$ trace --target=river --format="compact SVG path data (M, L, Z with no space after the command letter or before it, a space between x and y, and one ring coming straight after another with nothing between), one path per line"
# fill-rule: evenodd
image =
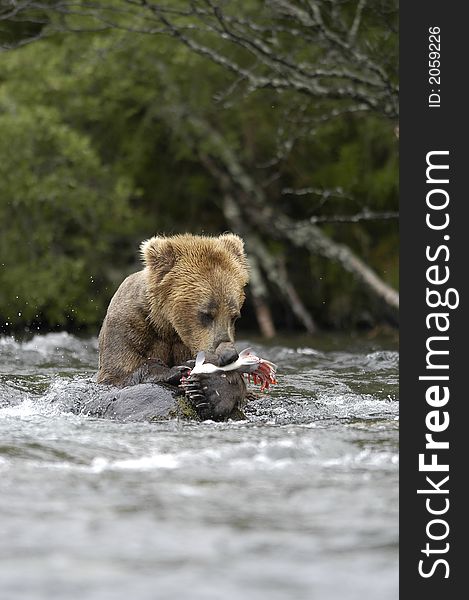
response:
M120 423L66 413L59 400L89 388L97 363L97 340L79 338L66 333L51 333L20 342L8 337L0 338L0 599L5 600L240 600L361 600L365 599L394 600L398 597L398 353L395 341L359 337L331 336L285 339L269 346L242 339L237 347L252 346L258 354L279 364L278 385L247 406L247 421L221 423L172 421L156 423Z

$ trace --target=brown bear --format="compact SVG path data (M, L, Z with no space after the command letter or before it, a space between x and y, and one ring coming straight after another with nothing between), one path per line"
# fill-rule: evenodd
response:
M223 365L238 358L234 343L234 330L244 299L244 288L248 281L248 271L243 241L233 233L214 237L185 234L168 237L154 237L142 243L141 247L144 269L126 278L111 300L99 337L99 367L97 382L122 387L143 383L153 383L176 386L198 351L205 350L208 361ZM224 418L230 415L245 395L244 379L237 372L227 376L218 374L199 377L200 387L195 396L199 415L205 418Z

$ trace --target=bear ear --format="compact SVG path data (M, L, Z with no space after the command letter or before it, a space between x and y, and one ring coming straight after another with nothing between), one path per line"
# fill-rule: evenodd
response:
M242 239L237 235L230 233L225 233L219 236L220 241L226 249L240 259L245 260L244 243Z
M170 240L164 237L155 236L143 242L140 247L143 262L152 272L156 274L159 281L174 267L177 258L175 250Z

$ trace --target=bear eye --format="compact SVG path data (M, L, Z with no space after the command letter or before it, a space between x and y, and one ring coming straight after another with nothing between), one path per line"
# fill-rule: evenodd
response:
M211 325L214 320L214 316L212 313L204 312L200 312L199 315L200 320L203 326L207 326Z

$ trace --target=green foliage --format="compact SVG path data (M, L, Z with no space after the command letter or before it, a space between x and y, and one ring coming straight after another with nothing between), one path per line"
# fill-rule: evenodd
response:
M56 109L40 105L23 107L4 91L0 97L0 220L1 224L0 315L13 327L23 324L41 323L51 327L68 323L97 325L101 318L105 302L100 293L108 281L106 262L113 264L113 248L129 231L128 223L130 215L127 203L131 183L123 177L114 177L112 171L102 165L88 138L65 124ZM119 232L113 229L120 222Z
M251 175L265 190L274 208L301 220L316 215L352 214L366 208L373 210L397 210L397 149L393 122L364 112L323 119L343 105L332 100L316 103L289 92L230 90L232 74L165 36L139 34L115 29L104 32L56 36L3 54L0 86L0 322L17 329L29 325L96 328L102 320L106 306L118 282L137 266L138 241L158 232L218 233L229 228L223 215L221 189L199 157L204 153L216 157L216 151L188 117L200 118L221 135ZM282 243L274 242L276 252L285 253L289 274L314 317L323 325L355 326L369 308L369 299L342 269L315 257L292 254ZM366 222L325 226L332 237L353 247L385 280L397 286L397 234L395 222ZM336 197L316 195L294 196L281 194L284 187L342 190ZM396 36L384 36L383 50L395 57ZM369 36L383 37L379 17L369 21ZM296 57L320 52L310 42L294 51ZM246 59L243 52L235 49L242 64ZM246 9L257 10L257 2L249 3Z

